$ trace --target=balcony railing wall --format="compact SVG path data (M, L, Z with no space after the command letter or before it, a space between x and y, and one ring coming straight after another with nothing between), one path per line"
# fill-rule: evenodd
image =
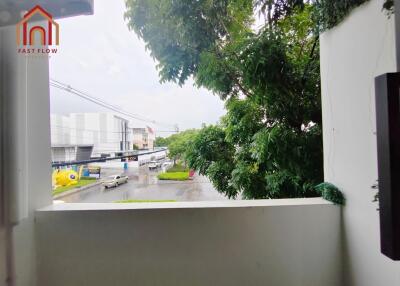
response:
M288 200L188 203L166 203L160 205L98 204L57 205L37 213L38 285L49 286L91 285L95 286L126 285L194 286L198 285L239 286L247 285L294 286L341 286L340 208L318 198Z

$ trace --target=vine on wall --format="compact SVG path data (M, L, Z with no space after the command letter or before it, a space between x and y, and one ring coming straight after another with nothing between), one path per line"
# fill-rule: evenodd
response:
M320 26L321 31L332 28L337 25L355 8L370 0L320 0L315 3L317 7L316 12L319 20ZM391 15L394 11L394 0L385 0L382 9L387 11L388 15Z

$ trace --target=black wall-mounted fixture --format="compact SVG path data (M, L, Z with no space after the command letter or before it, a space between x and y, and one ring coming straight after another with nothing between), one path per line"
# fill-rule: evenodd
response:
M400 260L400 73L387 73L375 78L376 104L377 139L378 157L378 171L379 201L380 221L381 243L381 252L388 257L394 260Z

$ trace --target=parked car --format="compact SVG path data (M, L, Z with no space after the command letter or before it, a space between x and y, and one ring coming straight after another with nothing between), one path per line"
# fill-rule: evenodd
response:
M128 178L127 176L119 175L114 175L106 178L102 183L102 185L106 188L113 187L117 187L117 186L128 182Z
M173 165L173 162L171 161L165 161L162 165L162 167L166 169Z
M157 161L150 161L150 162L148 166L149 170L157 169L161 167L161 163Z

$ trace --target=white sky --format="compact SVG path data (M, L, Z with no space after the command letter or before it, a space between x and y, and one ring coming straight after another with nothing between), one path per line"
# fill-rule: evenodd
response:
M123 17L125 9L124 0L95 0L95 6L94 15L58 20L60 27L60 44L58 53L50 58L50 77L122 108L130 112L144 116L160 122L171 124L178 124L181 130L201 127L202 123L216 123L225 112L222 101L205 89L196 89L191 81L181 88L173 83L160 84L156 64L145 50L144 44L133 31L129 31ZM51 113L87 112L103 112L107 110L95 105L67 92L51 87ZM155 126L156 131L171 130L169 126ZM157 133L157 135L168 135L165 133ZM145 123L137 122L137 126Z

